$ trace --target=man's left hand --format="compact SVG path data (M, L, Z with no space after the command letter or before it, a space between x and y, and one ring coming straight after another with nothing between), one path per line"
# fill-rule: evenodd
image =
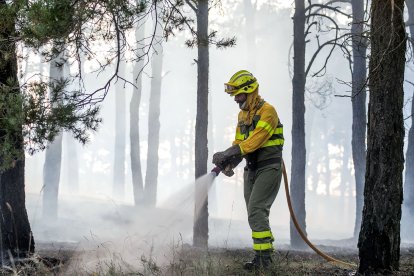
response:
M228 158L224 153L224 151L222 152L218 152L213 155L213 159L212 162L214 164L218 167L222 169L224 169L224 165L226 162Z

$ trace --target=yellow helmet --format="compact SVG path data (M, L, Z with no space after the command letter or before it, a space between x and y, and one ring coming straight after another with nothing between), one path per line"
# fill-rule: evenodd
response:
M231 96L235 96L242 93L251 93L255 91L259 85L256 78L249 72L246 70L242 70L237 72L232 76L228 82L224 84L225 88L225 92L231 95Z

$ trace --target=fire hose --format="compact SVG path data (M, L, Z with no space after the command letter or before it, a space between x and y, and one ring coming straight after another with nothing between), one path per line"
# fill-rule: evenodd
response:
M292 206L290 194L289 189L287 173L285 167L284 162L282 158L282 165L283 169L282 171L285 187L286 196L289 210L291 218L299 234L305 243L316 253L330 263L334 263L339 264L350 267L355 268L358 266L353 263L349 263L332 257L328 255L320 250L314 245L313 245L304 233L299 224ZM234 174L233 169L229 166L225 166L221 167L215 167L212 171L217 175L221 172L228 176L232 176Z
M288 180L287 173L285 167L284 161L282 159L283 171L283 176L285 187L286 196L289 210L291 217L292 220L298 232L301 237L309 247L326 260L331 263L336 263L355 268L357 265L353 263L350 263L339 260L330 256L326 254L320 250L310 242L306 235L303 232L296 218L292 205L289 190Z

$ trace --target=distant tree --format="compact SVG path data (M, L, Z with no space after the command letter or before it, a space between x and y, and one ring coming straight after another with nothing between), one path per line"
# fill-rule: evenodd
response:
M162 74L163 52L162 45L163 31L162 26L158 20L155 20L154 25L156 42L154 44L153 49L153 53L151 61L152 72L151 81L151 87L148 118L148 142L147 163L147 167L145 181L145 199L150 206L156 206L158 179L158 167L159 159L158 155L160 130L160 110L161 94ZM161 12L161 9L157 9L153 12ZM159 16L155 15L154 18L160 18Z
M345 58L349 60L350 71L352 76L351 87L352 117L352 137L351 142L354 164L356 192L356 216L354 228L354 238L359 232L362 212L363 200L363 187L365 171L365 149L366 113L365 107L366 99L366 55L368 40L365 34L365 14L364 1L356 0L333 0L320 3L313 3L308 0L309 4L305 9L307 28L305 32L305 37L309 37L311 28L316 27L316 33L313 38L317 43L317 47L306 67L305 74L309 78L310 69L315 62L317 57L324 49L329 48L323 66L311 75L319 77L325 74L328 62L335 48L341 48ZM344 26L340 26L335 17L324 11L330 11L350 18L351 15L347 15L345 7L350 3L352 10L352 23L350 29ZM320 40L322 36L331 30L335 31L335 35L324 41ZM314 20L319 17L322 21ZM323 29L324 24L328 26ZM308 94L310 89L306 88Z
M367 40L364 34L364 1L358 0L352 0L352 25L351 29L352 41L352 54L353 58L352 79L352 146L352 154L355 176L356 198L354 237L356 239L359 233L361 226L363 199L363 192L365 172L366 155L366 134L366 78L366 62Z
M75 194L79 192L79 160L78 155L79 155L77 147L77 142L71 135L66 133L63 138L64 144L64 148L63 157L65 161L66 174L63 179L66 179L66 187L70 193Z
M371 53L369 65L369 100L367 157L362 224L358 242L360 263L358 272L365 275L371 275L379 273L390 273L399 269L400 247L400 227L402 196L402 175L404 163L403 143L404 139L403 100L404 93L403 88L405 63L406 37L404 21L404 0L385 1L373 0L371 14Z
M84 143L88 140L88 131L96 130L100 120L98 116L99 104L104 99L113 83L117 80L129 82L118 74L120 61L126 58L124 54L128 49L136 53L128 43L125 33L145 17L143 13L148 3L143 1L94 0L82 1L68 0L10 1L0 0L0 13L2 20L0 27L0 109L0 121L0 190L1 248L0 252L2 263L11 257L25 257L34 251L34 243L25 207L24 174L24 149L31 153L44 149L46 144L51 141L63 130L72 132L75 138ZM113 74L96 90L86 92L82 80L82 73L78 72L71 77L80 80L79 91L70 91L66 89L68 82L64 80L56 82L34 80L22 84L18 84L16 46L17 42L36 50L41 50L44 57L51 60L61 53L66 46L70 50L68 56L81 67L81 53L86 55L88 59L99 63L98 73L115 64ZM99 60L99 55L95 55L93 47L99 40L109 47L103 59ZM60 41L65 42L50 48L51 41Z
M350 192L350 182L352 178L351 171L348 164L351 157L350 154L350 148L345 145L343 147L342 159L341 174L341 183L339 189L341 193L341 197L344 199L346 195L346 194L348 190L349 196L353 195Z
M216 39L216 31L209 32L208 18L210 6L208 0L186 0L186 5L193 10L196 16L196 30L193 25L194 20L184 15L179 8L185 4L179 1L175 4L177 8L171 14L167 14L167 25L165 29L167 36L173 35L175 29L181 30L185 25L190 31L193 37L185 42L188 47L197 46L198 51L197 66L197 107L195 129L195 143L194 147L195 153L195 179L199 178L207 173L208 146L208 102L209 62L209 45L214 44L219 48L233 46L235 43L235 38L225 39ZM195 202L195 209L199 213L195 215L193 230L193 242L194 246L206 248L208 244L208 188L202 185L196 185L195 190L195 194L206 200L203 202Z
M126 137L126 99L125 83L121 81L116 83L115 90L115 120L114 131L115 137L114 154L113 177L113 193L116 198L123 199L125 195L125 159ZM120 75L124 76L126 71L125 68L126 64L121 61L119 71L120 71Z
M414 217L414 171L410 168L414 168L414 123L413 116L411 115L411 126L408 135L408 140L406 156L405 171L404 196L404 204L409 213L411 217ZM410 32L410 39L411 47L413 55L412 57L414 62L414 0L406 0L406 2L409 18L407 22L407 26L409 26ZM414 96L413 96L411 108L411 113L414 114Z
M330 168L330 162L332 157L329 152L329 144L330 146L329 139L328 140L326 144L325 142L324 151L325 149L324 160L324 164L325 172L324 170L325 178L324 176L325 182L324 180L326 194L327 196L331 196L331 186L332 172Z
M60 131L49 145L45 152L45 158L43 170L43 184L42 188L43 194L43 203L42 207L43 213L43 217L52 220L56 220L58 216L58 197L59 191L61 170L62 154L62 141L63 133ZM57 57L50 61L50 70L49 77L51 82L61 81L66 78L65 71L67 64L64 50Z
M207 137L208 121L208 103L209 63L209 45L208 22L209 5L207 0L198 0L196 9L197 21L197 47L198 51L197 66L197 108L195 134L195 179L199 178L207 173L208 145ZM195 210L200 210L199 215L195 218L193 234L193 242L194 246L203 247L208 247L208 195L204 202L196 202ZM203 185L196 185L195 190L195 195L207 195L209 190ZM196 206L199 204L203 205L200 207Z
M305 39L305 0L295 0L295 12L293 18L294 34L293 32L294 39L293 43L294 57L292 87L293 92L292 97L292 153L291 180L290 189L292 200L292 206L295 211L299 225L306 235L306 221L305 198L305 173L306 159L305 136L305 86L306 82L305 67L305 52L306 48ZM291 220L290 227L291 246L295 248L304 248L305 244L296 229Z
M364 1L333 0L324 2L314 3L308 0L308 5L300 4L300 10L295 12L294 25L298 24L306 26L294 27L297 32L294 36L294 52L296 43L300 55L295 54L294 61L298 69L294 68L293 87L293 114L292 137L292 178L291 185L293 204L298 209L300 225L305 228L305 180L302 176L305 172L306 149L303 140L304 133L303 120L305 108L302 102L302 89L310 90L305 86L307 78L325 76L328 63L335 49L339 48L348 60L352 76L352 89L353 123L352 145L354 154L355 174L357 185L357 213L355 229L358 229L358 212L360 212L362 195L360 188L363 183L360 176L364 173L365 143L365 110L366 60L367 39L364 33ZM353 13L351 30L345 26L339 24L336 15L340 15L351 18L344 7L349 4L353 4L352 9ZM312 30L316 30L312 38L318 43L316 48L306 65L304 60L296 60L305 58L305 45L311 41ZM291 223L291 245L296 246L294 241L298 242L298 247L304 246ZM321 64L317 70L311 74L311 70L316 64ZM317 62L318 58L324 52L326 53L322 61ZM332 31L335 35L326 37ZM347 46L352 42L352 50ZM303 33L304 38L296 37ZM295 19L297 12L299 20Z
M144 196L144 191L143 180L140 156L140 143L139 120L139 110L142 92L142 72L144 65L144 60L138 59L134 64L133 71L134 81L135 87L134 85L130 105L130 150L131 166L134 201L135 205L142 203ZM145 33L145 24L143 23L135 27L135 39L138 46L141 43ZM143 48L138 48L141 56L144 54Z
M63 178L67 181L66 186L69 192L75 194L79 192L79 171L80 167L79 160L79 154L77 146L79 144L77 140L71 134L66 132L63 136L64 145L63 150L63 155L66 171L66 176ZM79 70L81 70L81 75L85 74L86 65L83 54L80 58L82 66Z

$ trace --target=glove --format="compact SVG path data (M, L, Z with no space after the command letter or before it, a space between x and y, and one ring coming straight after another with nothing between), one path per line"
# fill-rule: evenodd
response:
M223 174L229 177L233 176L234 174L234 173L233 169L242 161L242 157L233 157L227 164L223 170L222 169Z
M222 152L218 152L213 155L213 159L212 162L223 171L230 163L232 169L240 163L242 158L241 157L241 152L240 147L239 145L235 145L231 147Z
M218 152L214 154L213 157L212 163L221 169L224 169L224 164L226 163L227 159L226 154L225 156L224 152Z

